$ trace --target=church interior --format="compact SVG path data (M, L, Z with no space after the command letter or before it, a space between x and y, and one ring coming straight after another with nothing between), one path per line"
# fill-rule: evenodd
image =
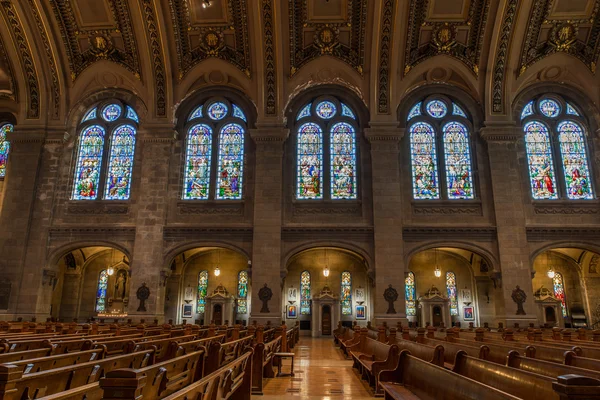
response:
M600 0L2 0L0 10L0 399L234 399L298 397L305 399L600 399L600 74Z

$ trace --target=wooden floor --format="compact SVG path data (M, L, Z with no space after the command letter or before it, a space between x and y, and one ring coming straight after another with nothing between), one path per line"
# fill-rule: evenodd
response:
M332 338L319 338L301 337L294 350L296 354L294 367L295 371L295 377L282 377L267 380L264 390L264 396L253 396L255 399L272 400L286 397L300 399L351 399L355 400L374 399L368 386L358 376L352 368L352 361L344 359L338 347L334 345ZM284 366L283 372L289 372L289 360Z

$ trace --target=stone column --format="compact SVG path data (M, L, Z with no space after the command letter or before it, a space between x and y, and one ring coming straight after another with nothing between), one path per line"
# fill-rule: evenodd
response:
M374 247L375 295L374 319L378 325L386 321L388 326L396 326L397 322L402 322L405 326L409 323L406 317L404 288L405 280L405 272L402 230L401 184L399 158L399 144L405 131L391 126L372 126L365 130L365 135L371 144L373 202ZM384 298L384 293L390 286L398 292L398 297L394 304L395 313L388 313L389 304Z
M282 194L283 169L282 165L283 153L283 144L289 134L289 130L278 127L260 127L249 132L256 145L255 189L254 208L253 241L251 278L252 282L252 298L249 324L251 320L263 324L270 320L274 325L278 325L283 316L282 312L281 259ZM262 304L258 294L265 284L272 290L272 297L268 304L269 312L261 312Z
M518 158L519 153L523 151L522 146L522 132L514 126L495 126L483 128L480 133L483 139L487 141L493 193L501 276L496 289L496 303L504 305L504 315L498 312L502 309L497 307L496 322L504 322L506 327L512 327L514 323L518 323L522 328L532 322L538 324L534 302L532 280L526 231L525 211L523 201L527 196L523 194L521 182L523 174ZM523 306L526 315L517 315L517 303L513 300L512 295L517 286L526 293L527 299Z

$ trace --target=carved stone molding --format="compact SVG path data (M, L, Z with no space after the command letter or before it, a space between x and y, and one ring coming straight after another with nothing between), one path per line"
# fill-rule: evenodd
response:
M18 94L17 81L15 77L14 70L13 66L9 59L6 51L6 47L0 34L0 68L7 73L9 82L10 93L6 93L4 92L0 93L0 98L7 98L13 100L18 100Z
M248 131L253 141L258 144L259 143L264 142L279 143L283 144L288 137L290 132L290 130L286 128L274 127L259 127L256 129L249 129Z
M263 56L265 67L265 115L277 115L277 83L276 66L275 43L273 9L272 0L262 0L262 7L263 34L264 44L264 52Z
M244 203L239 203L227 204L223 203L219 204L214 203L184 202L182 201L178 203L178 213L181 215L229 215L240 216L244 214Z
M333 204L327 203L320 205L308 204L294 203L292 206L292 212L293 216L307 216L330 215L336 215L345 216L345 215L358 217L362 215L362 208L360 204L353 204L349 205L341 204Z
M480 129L480 135L482 139L488 142L516 142L523 137L523 134L519 127L513 126L492 126L488 127L484 127Z
M112 203L94 202L89 202L83 203L77 202L71 202L67 207L67 214L76 215L124 215L128 214L129 210L129 205L125 204Z
M569 240L579 241L592 240L596 240L600 239L600 229L594 228L578 228L574 227L570 228L555 228L533 227L526 228L527 240L533 242L540 242L556 240L562 240L560 241Z
M595 201L591 202L586 202L578 203L568 202L546 203L542 204L538 203L533 204L535 214L542 215L596 215L600 213L600 204Z
M389 87L390 83L390 65L391 61L390 57L392 49L393 28L394 26L393 21L395 14L394 10L395 0L385 0L382 9L380 34L379 53L378 80L378 114L388 114L390 111L389 103L390 99Z
M517 6L520 0L508 0L505 5L500 32L500 36L497 44L492 79L493 79L492 100L493 105L492 110L493 113L505 113L505 91L506 69L507 60L512 37L514 24L516 18Z
M346 238L351 239L356 239L364 241L371 241L374 231L372 227L361 227L357 226L339 227L288 227L290 226L282 228L282 238L286 240L325 238L330 239L334 237L338 239Z
M218 227L186 227L182 226L180 227L165 227L163 231L163 236L164 240L209 240L214 239L215 236L252 238L253 232L253 227L242 227L238 226L226 227L222 226Z
M418 215L456 215L463 216L467 215L472 216L479 216L483 215L482 210L482 206L480 202L461 202L449 201L445 202L431 201L413 201L412 206L413 214Z
M384 143L389 145L398 144L402 139L406 130L402 128L392 127L387 126L385 127L373 127L364 129L364 135L367 140L372 144L377 143Z
M114 227L64 227L60 228L50 228L49 233L50 239L66 239L77 240L83 238L87 239L94 238L99 240L112 239L134 240L135 238L136 228L132 227L124 227L120 228Z
M459 238L462 240L467 239L475 241L495 241L497 237L496 227L405 227L403 230L403 239L408 242L413 242L440 239L455 240Z
M160 34L155 13L155 8L150 0L142 0L142 7L144 14L144 21L147 32L147 36L150 48L154 79L155 91L155 111L157 116L162 117L166 116L166 76L163 52L160 41Z

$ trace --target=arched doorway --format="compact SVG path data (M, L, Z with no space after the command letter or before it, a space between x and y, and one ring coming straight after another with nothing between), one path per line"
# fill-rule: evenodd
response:
M331 335L331 329L332 331L331 324L332 320L331 315L331 306L327 305L323 305L322 307L321 320L321 329L322 335L326 335L327 336Z

